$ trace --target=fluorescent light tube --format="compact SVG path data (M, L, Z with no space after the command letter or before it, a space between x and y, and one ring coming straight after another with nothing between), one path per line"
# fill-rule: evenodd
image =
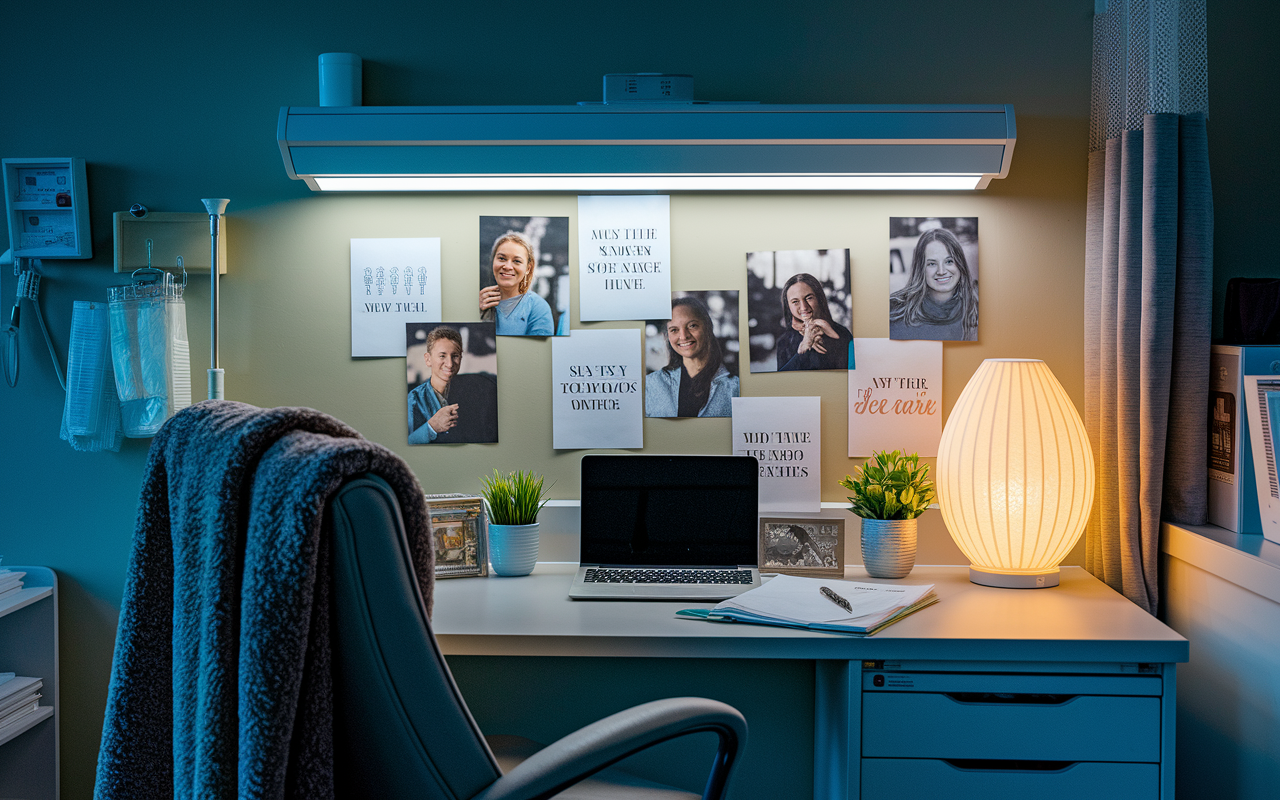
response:
M418 192L581 192L604 191L633 192L656 191L964 191L977 189L982 175L962 175L583 175L462 175L440 176L316 176L312 178L321 191Z

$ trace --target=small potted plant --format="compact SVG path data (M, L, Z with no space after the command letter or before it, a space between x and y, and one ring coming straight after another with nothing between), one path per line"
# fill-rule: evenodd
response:
M876 452L851 476L846 475L839 484L850 491L850 512L861 519L861 550L866 571L870 576L882 578L901 578L909 574L914 565L917 543L917 519L934 499L934 485L929 479L929 466L920 463L918 454L905 455L896 450L891 452Z
M539 542L538 514L547 501L543 491L544 477L529 471L516 471L504 475L495 469L492 477L481 476L482 495L487 505L490 560L495 574L499 576L522 576L531 573L537 561Z

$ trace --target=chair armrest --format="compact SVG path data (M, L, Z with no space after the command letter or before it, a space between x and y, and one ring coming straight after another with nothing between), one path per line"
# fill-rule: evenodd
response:
M733 707L715 700L689 697L665 699L639 705L604 718L564 737L536 753L477 795L473 800L540 800L551 797L587 777L633 754L656 744L690 733L715 732L719 738L718 748L704 795L705 800L717 800L722 795L738 752L746 743L747 726L744 717Z

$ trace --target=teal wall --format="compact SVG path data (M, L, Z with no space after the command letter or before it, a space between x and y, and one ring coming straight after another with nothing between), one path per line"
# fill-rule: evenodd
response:
M229 197L229 274L225 280L223 355L229 398L262 405L313 405L343 418L375 439L403 451L403 403L388 395L366 411L362 387L395 374L395 360L351 363L346 350L345 230L325 227L363 209L423 209L425 220L442 201L317 197L285 176L273 134L280 105L315 105L317 53L349 50L365 57L365 104L559 104L599 97L602 73L656 70L693 73L699 98L802 103L1014 103L1020 134L1012 175L975 200L985 220L1008 220L1006 236L982 241L995 268L1008 263L998 326L983 328L995 342L1032 341L1067 353L1053 366L1079 403L1083 273L1083 225L1092 6L1091 2L757 2L612 4L231 2L197 5L153 2L6 3L0 17L8 45L0 92L0 157L83 156L87 161L95 249L92 261L46 263L42 303L59 353L65 358L72 300L105 298L107 286L123 281L112 272L111 214L139 201L156 211L200 211L200 197ZM47 564L61 579L62 765L64 797L89 796L114 636L147 440L127 440L120 453L76 453L56 437L64 398L29 313L21 334L21 376L16 390L0 385L0 551L7 564ZM207 348L207 289L196 283L187 295L194 385L201 386ZM469 451L462 475L521 464L507 449ZM794 199L798 209L821 206L810 198L726 198L762 220ZM982 355L999 355L984 344L957 351L949 403ZM968 198L892 196L884 207L956 207ZM1053 296L1066 324L1043 326L1041 285L1067 284ZM439 466L418 453L410 460L424 482L452 490ZM538 466L572 475L572 461L551 452L545 430ZM1260 174L1235 178L1260 199L1275 197ZM815 379L813 390L843 398L843 377ZM475 293L446 287L446 307L465 308ZM15 280L0 275L0 307L7 315ZM449 232L377 232L369 222L359 235L443 235ZM662 442L689 428L645 426ZM690 213L714 214L714 201L689 200ZM324 264L309 263L311 248L325 250ZM561 482L556 496L573 496L572 482ZM883 335L872 320L857 335ZM461 257L470 288L474 262ZM530 415L528 425L545 425L545 414ZM735 254L720 274L740 269ZM876 201L847 199L854 210Z

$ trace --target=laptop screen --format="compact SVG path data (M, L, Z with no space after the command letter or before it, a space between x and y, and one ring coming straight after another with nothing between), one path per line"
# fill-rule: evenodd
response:
M758 461L753 457L731 456L585 455L581 461L581 563L626 566L732 566L757 564Z

